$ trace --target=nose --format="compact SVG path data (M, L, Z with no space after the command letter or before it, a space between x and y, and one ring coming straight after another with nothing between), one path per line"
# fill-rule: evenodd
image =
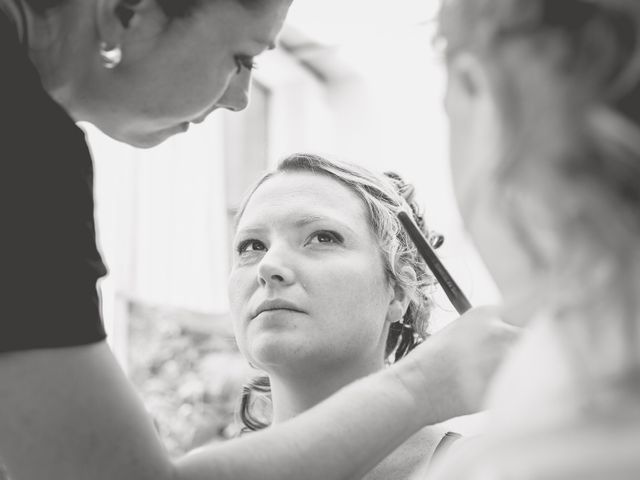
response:
M295 275L294 271L285 260L286 256L283 252L279 252L274 249L272 244L272 246L263 257L259 263L257 272L259 284L265 287L274 287L291 285L295 280Z
M251 77L251 71L242 67L240 72L233 76L227 88L217 103L217 108L224 108L236 112L243 110L247 107L250 95Z

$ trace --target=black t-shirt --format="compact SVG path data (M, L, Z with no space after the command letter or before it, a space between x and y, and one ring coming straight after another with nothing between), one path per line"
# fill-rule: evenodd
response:
M71 118L44 90L37 73L18 41L15 29L4 14L0 12L0 306L0 352L41 348L72 346L97 342L105 338L96 283L106 270L96 246L94 221L93 182L93 165L84 135Z

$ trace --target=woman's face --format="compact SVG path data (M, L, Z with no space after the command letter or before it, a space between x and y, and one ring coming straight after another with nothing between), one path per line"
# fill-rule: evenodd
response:
M500 196L497 173L506 155L506 135L514 135L514 128L505 121L490 73L479 59L471 56L464 56L450 61L445 104L449 120L450 140L450 162L455 194L464 222L480 254L507 302L517 302L528 289L533 275L531 262L505 213L504 199Z
M500 121L496 104L487 83L488 79L480 69L480 65L469 60L454 58L449 64L445 102L449 123L449 141L450 161L454 190L459 207L465 221L470 225L479 206L478 199L485 194L488 181L496 167L496 162L501 156Z
M367 214L360 198L344 185L324 175L302 172L278 174L265 181L252 195L239 222L234 242L234 260L229 282L230 299L236 337L240 350L250 362L270 373L281 372L308 374L316 372L369 372L382 368L387 334L387 313L394 296L393 288L387 279L377 241L369 225Z
M245 108L248 101L251 76L250 64L254 57L273 46L285 19L291 0L265 0L264 5L255 11L246 9L236 0L207 0L187 18L168 19L153 0L148 7L139 9L124 37L122 63L112 71L96 66L95 75L86 87L85 98L93 99L84 104L81 119L91 121L110 136L135 146L148 147L158 144L174 134L186 131L191 123L199 123L215 109L222 108L238 111Z

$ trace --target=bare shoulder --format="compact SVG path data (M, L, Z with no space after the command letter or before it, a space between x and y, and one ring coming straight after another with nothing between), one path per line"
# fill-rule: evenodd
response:
M50 478L91 478L97 480L111 478L169 478L172 468L139 399L105 343L101 342L84 346L0 354L0 439L0 451L9 470L17 478L41 479Z

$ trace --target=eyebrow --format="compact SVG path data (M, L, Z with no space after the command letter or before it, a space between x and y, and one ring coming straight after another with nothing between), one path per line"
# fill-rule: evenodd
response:
M335 222L341 225L342 227L347 229L355 235L356 235L356 232L344 222L340 220L330 217L319 215L315 215L311 214L309 215L304 215L294 223L295 226L300 227L308 225L313 223L327 221L331 222Z
M342 227L350 231L353 235L357 236L357 233L349 225L342 221L331 217L320 215L308 214L310 215L305 215L298 219L293 223L294 226L299 228L318 222L334 222L338 224ZM251 227L237 230L234 238L241 234L244 236L247 235L256 234L260 232L265 228L263 224Z
M318 215L309 214L303 216L294 223L295 226L303 226L316 222L321 221L328 220L328 218L324 216Z

